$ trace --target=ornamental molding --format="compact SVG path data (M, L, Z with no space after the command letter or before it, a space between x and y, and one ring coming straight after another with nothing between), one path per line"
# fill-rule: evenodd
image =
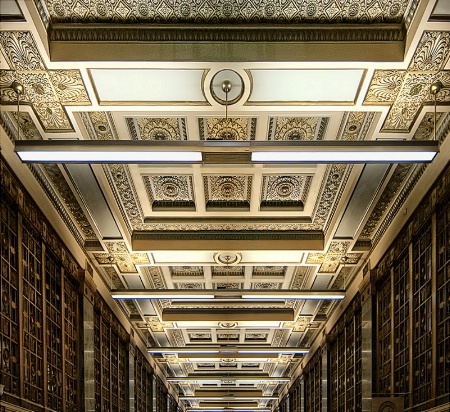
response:
M304 27L299 27L257 24L250 27L231 25L213 25L177 24L172 27L156 24L144 27L142 25L126 27L105 24L103 28L96 24L84 22L82 26L71 23L59 24L50 26L47 33L51 42L165 42L189 43L206 42L220 43L225 42L285 42L292 43L315 42L382 42L405 41L406 29L402 24L382 25L356 25L336 26L331 31L329 26L317 24Z
M3 104L16 105L17 97L10 87L11 79L18 81L24 86L21 98L22 104L30 105L45 132L72 132L74 129L65 109L69 105L91 105L81 74L80 70L70 69L48 70L39 52L32 33L25 31L0 31L0 46L9 70L0 70L1 99Z

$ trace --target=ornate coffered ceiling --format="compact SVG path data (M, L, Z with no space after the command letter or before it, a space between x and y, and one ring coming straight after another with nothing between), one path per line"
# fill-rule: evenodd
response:
M408 217L418 191L427 190L427 168L438 174L449 158L450 98L450 34L447 23L433 17L434 1L400 0L386 1L221 1L37 0L17 2L23 16L16 21L2 21L0 33L1 138L2 156L22 174L31 171L29 185L39 189L38 202L53 207L75 241L75 247L92 267L99 290L122 289L235 290L346 289L350 301L355 286L389 236L388 226ZM241 162L173 165L119 164L91 165L20 165L13 151L14 139L154 140L183 142L216 140L257 141L337 140L341 141L386 139L425 140L434 138L433 98L428 88L438 79L445 86L437 95L437 138L442 142L437 164L350 165L346 164L304 164L252 165ZM152 346L253 345L307 347L320 342L339 304L320 300L247 301L239 299L202 301L144 300L119 301L118 306L128 318L143 343ZM177 354L154 355L167 376L246 374L272 377L301 373L302 355L196 357ZM227 109L217 97L214 80L225 69L238 79L242 88ZM177 384L177 393L192 395L201 390L223 390L232 384L224 381L218 384L191 382ZM242 387L234 381L235 390L254 389L267 396L281 389L279 385L254 383ZM9 85L16 79L25 86L18 117L16 95Z

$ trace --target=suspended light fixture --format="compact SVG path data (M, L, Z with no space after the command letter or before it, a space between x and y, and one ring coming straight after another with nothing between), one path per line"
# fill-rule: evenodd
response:
M216 354L220 356L225 356L240 354L259 354L263 355L276 354L289 354L293 355L298 354L304 354L309 353L309 348L293 347L284 347L262 346L228 346L203 346L181 347L152 347L148 348L148 353L155 354Z
M111 291L111 296L115 299L121 300L124 299L147 299L154 300L159 299L182 300L205 300L209 299L220 300L239 300L243 299L248 300L341 300L345 298L345 290L306 290L302 289L296 290L295 289L287 290L276 289L272 290L266 289L262 290L250 289L206 289L196 290L194 294L191 290L181 289L117 289Z
M276 163L393 163L418 162L431 162L438 151L438 142L434 141L322 141L280 141L274 142L252 141L192 141L188 142L168 141L100 141L66 140L36 141L15 141L15 152L24 163L124 163L131 164L146 163L151 164L162 163L169 164L188 163L221 164Z
M238 383L285 383L290 382L290 378L266 377L252 376L248 376L230 375L225 378L227 379L211 376L192 376L186 377L166 378L167 382L176 383L206 382L213 383L221 383L225 381L230 381Z
M232 89L232 81L224 79L221 84L222 91L225 95L225 101L218 100L225 108L224 126L218 139L190 141L142 141L120 140L106 141L60 140L16 141L15 146L16 153L23 162L38 163L80 163L177 164L181 163L226 164L278 163L283 164L311 163L386 163L431 162L438 152L438 143L435 139L431 141L393 140L358 141L264 141L260 140L250 141L239 141L233 138L232 123L228 116L228 95ZM430 93L434 95L435 111L434 119L436 124L436 95L444 86L438 81L431 85Z

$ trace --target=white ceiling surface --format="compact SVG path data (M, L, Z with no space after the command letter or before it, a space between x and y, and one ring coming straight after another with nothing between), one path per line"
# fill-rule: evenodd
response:
M422 173L419 165L303 165L197 164L193 165L57 166L78 207L71 203L63 182L55 179L56 171L38 167L61 202L65 214L81 236L78 247L95 267L97 281L111 288L204 289L225 288L273 290L294 289L348 289L343 306L350 302L361 279L363 268L371 269L377 261L370 261L370 250L387 245L395 234L383 237L385 224L399 225L411 215L411 205L405 211L400 200L417 205L409 185L418 180L416 188L426 190L430 182L417 179ZM243 97L228 107L228 116L239 123L238 137L263 141L295 135L300 139L342 140L413 139L422 135L423 119L434 110L426 94L410 97L403 75L418 52L424 31L448 31L448 1L420 1L409 29L404 61L341 61L339 41L330 45L333 52L326 61L244 61L181 61L102 61L102 44L97 45L99 58L92 61L50 61L46 36L33 2L19 1L26 22L1 21L0 32L30 31L43 61L42 77L55 70L79 70L82 81L74 89L84 89L90 101L61 103L73 128L51 129L40 116L38 103L26 101L20 111L29 115L37 134L46 139L151 139L160 129L173 139L198 141L208 133L220 133L226 107L213 99L210 83L216 74L226 69L234 72L233 79L243 79ZM329 331L338 304L313 301L249 302L239 301L234 305L217 301L204 304L173 302L163 299L119 302L120 310L128 316L143 342L156 346L234 345L301 346L315 347L322 342L323 331ZM303 355L267 359L241 358L235 360L187 358L174 355L155 355L165 373L177 376L216 375L235 372L270 376L301 375ZM401 110L406 99L415 111L410 126L382 130L391 110ZM13 69L8 59L0 59L2 87L13 76L22 76L25 82L32 73ZM393 88L379 86L386 100L370 101L368 96L378 95L372 83L377 71L393 71L381 79ZM18 164L2 120L2 154L12 164ZM450 98L444 91L437 105L440 125L447 121ZM194 248L202 235L213 232L222 247ZM238 250L228 247L223 235L232 233L249 245ZM302 236L318 231L320 248L304 239L287 240L286 233ZM194 395L206 383L174 385L184 395ZM251 388L268 396L283 388L272 384L254 384ZM239 263L229 266L217 264L217 254L225 253L238 257ZM177 246L159 249L156 235L166 234ZM291 314L293 321L263 319L267 312ZM151 236L143 244L155 247L133 249L137 233ZM185 308L185 315L174 321L164 321L164 314ZM437 161L441 171L449 157L447 140ZM448 54L438 72L445 84L449 67ZM7 118L13 119L14 101L1 107ZM15 2L2 2L2 13L10 13ZM438 70L425 71L427 86ZM414 81L420 72L410 69L409 76ZM432 10L440 19L428 20ZM2 42L2 56L9 55ZM263 246L254 248L255 238ZM76 208L84 217L72 213Z

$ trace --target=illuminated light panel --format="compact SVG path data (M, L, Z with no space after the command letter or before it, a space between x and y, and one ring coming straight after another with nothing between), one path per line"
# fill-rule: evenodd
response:
M169 293L163 293L154 295L136 294L132 294L120 293L114 294L113 292L112 297L119 300L124 299L163 299L191 301L200 301L214 299L215 296L211 294L201 295L176 295Z
M276 400L279 398L277 397L271 396L249 397L231 396L182 396L177 399L182 400L212 400L217 401L238 400L257 401L262 400Z
M251 158L252 162L269 163L287 163L291 162L300 163L368 163L372 162L385 163L425 162L431 162L437 153L433 151L395 151L383 150L378 151L374 150L366 151L329 151L295 151L253 152Z
M161 163L170 162L193 163L202 161L202 154L199 152L186 151L188 152L176 151L94 151L58 150L50 151L42 150L40 151L17 151L18 156L23 162L80 163Z

